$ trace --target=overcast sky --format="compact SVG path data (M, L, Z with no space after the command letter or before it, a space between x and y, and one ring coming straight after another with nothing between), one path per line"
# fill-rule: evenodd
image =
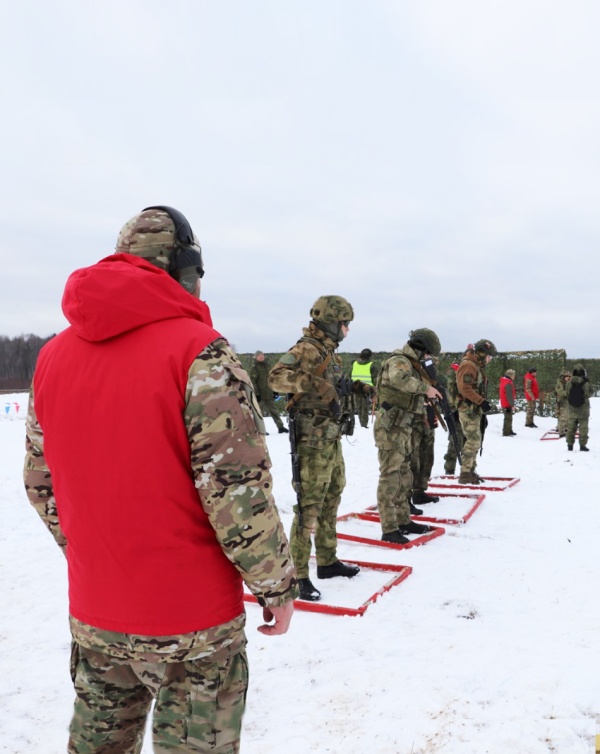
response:
M69 272L111 254L121 225L148 204L171 204L186 214L202 244L206 269L201 293L212 309L215 326L241 351L285 351L300 336L315 298L323 294L342 294L354 305L355 319L341 351L391 350L404 344L409 329L426 326L438 331L444 350L457 351L479 338L490 338L501 351L565 348L569 357L599 357L600 137L600 3L596 0L319 0L104 0L95 4L78 0L28 1L4 4L0 32L1 162L0 243L3 289L0 301L0 335L50 334L66 327L59 304Z

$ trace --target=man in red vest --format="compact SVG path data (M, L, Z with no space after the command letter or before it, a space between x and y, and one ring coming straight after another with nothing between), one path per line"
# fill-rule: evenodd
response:
M500 404L504 414L503 431L503 436L517 436L513 429L513 416L515 404L515 388L514 384L515 370L511 369L506 369L504 376L500 378L499 391Z
M63 310L70 326L41 349L32 385L26 429L25 487L30 500L66 556L68 569L70 627L72 635L71 671L77 693L68 746L68 753L139 752L153 698L153 751L237 753L248 683L243 582L261 603L266 624L257 629L267 635L286 633L297 592L295 570L274 501L264 426L249 378L227 341L213 329L209 309L199 298L204 270L200 247L185 217L172 207L148 207L122 227L115 254L70 275L63 297Z
M534 419L536 403L539 397L539 388L537 378L537 367L531 367L525 375L524 378L524 393L526 401L526 419L525 426L531 428L538 428L534 423Z

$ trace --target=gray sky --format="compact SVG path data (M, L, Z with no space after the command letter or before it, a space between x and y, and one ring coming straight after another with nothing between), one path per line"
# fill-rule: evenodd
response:
M426 326L437 330L444 350L459 350L482 336L493 340L499 350L566 348L569 357L599 357L598 248L600 244L600 44L599 0L272 0L103 0L99 2L29 0L5 4L0 32L1 262L0 335L51 334L67 326L59 306L67 274L113 252L119 228L148 204L171 204L186 214L202 244L206 268L202 293L212 310L215 326L241 351L285 351L300 335L314 300L322 294L342 294L353 304L356 316L342 350L390 350L403 344L410 328Z

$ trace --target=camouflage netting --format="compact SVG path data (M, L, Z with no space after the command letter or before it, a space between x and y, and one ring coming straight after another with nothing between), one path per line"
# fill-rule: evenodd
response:
M537 377L540 390L540 402L535 414L545 416L555 416L555 402L554 389L557 378L563 369L572 370L576 363L582 363L587 370L590 381L594 387L596 395L600 395L600 359L568 359L564 348L554 350L507 352L499 352L486 368L488 379L488 398L493 405L499 404L498 391L500 378L507 369L515 369L516 402L517 410L525 410L525 400L523 392L523 377L530 367L537 366ZM438 370L442 375L453 361L460 361L463 352L452 353L441 352ZM360 352L339 353L342 360L344 372L350 374L353 361L360 357ZM378 365L392 354L388 352L374 352L372 359ZM245 368L250 370L254 354L241 354L240 358ZM277 353L265 353L266 358L271 366L278 360L281 354Z

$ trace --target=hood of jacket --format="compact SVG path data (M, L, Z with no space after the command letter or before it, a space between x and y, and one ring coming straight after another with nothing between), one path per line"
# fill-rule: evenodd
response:
M165 271L138 257L124 253L110 255L91 266L77 270L69 276L62 299L63 313L79 337L92 342L103 341L148 324L169 319L182 317L196 319L210 326L212 322L209 307L191 295Z

